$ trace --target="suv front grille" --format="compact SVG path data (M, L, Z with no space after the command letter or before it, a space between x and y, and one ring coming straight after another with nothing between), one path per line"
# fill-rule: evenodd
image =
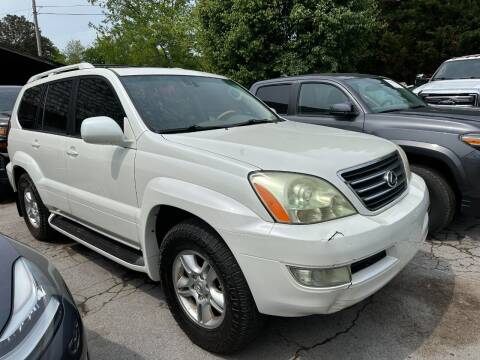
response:
M420 94L424 101L432 105L445 106L477 106L477 94L471 94L467 93L463 94L434 94L422 93Z
M404 167L402 159L397 151L388 156L360 166L342 171L340 175L348 185L356 194L368 210L374 211L377 210L390 203L400 196L407 189L407 181Z

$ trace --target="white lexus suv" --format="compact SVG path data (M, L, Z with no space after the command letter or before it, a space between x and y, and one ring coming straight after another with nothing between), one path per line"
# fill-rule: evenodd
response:
M177 322L194 343L212 352L229 353L238 350L253 339L262 322L262 315L299 316L337 312L368 297L390 281L413 257L427 233L429 199L423 180L411 172L403 150L391 142L368 135L319 126L286 121L238 84L221 76L179 69L147 68L102 68L83 63L39 74L31 78L20 92L11 117L8 176L18 196L18 208L33 236L40 240L50 240L54 229L128 268L146 273L153 280L161 281L170 308Z

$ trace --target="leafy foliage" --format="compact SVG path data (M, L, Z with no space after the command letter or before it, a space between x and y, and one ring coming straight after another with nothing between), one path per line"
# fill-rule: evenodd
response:
M89 0L93 4L99 5L106 9L106 19L103 25L96 27L98 36L92 50L87 50L86 59L92 58L103 63L160 66L178 66L192 68L197 67L198 57L195 51L194 20L191 14L193 6L188 0Z
M37 57L37 50L34 23L29 21L23 16L7 15L0 20L0 45L14 49ZM61 61L62 59L60 52L53 44L51 40L41 35L41 40L43 53L43 57L50 59L50 60Z
M66 45L65 49L63 53L65 57L65 62L68 64L74 64L79 63L83 60L86 48L81 44L82 43L78 40L70 40Z
M379 32L377 45L369 50L359 66L362 71L380 74L409 82L413 81L416 73L432 74L442 61L452 57L478 53L480 48L480 2L473 0L432 0L400 1L384 0L379 2L381 7L382 21L387 24L385 31Z
M203 54L212 70L228 75L246 85L258 80L283 75L305 74L310 72L347 71L354 70L359 57L374 40L375 31L380 25L377 19L378 12L375 0L273 0L269 1L247 0L198 0L196 9L200 25L199 40Z

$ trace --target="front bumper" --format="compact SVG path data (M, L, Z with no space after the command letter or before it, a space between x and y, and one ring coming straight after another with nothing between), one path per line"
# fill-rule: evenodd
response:
M397 204L377 215L373 216L357 215L313 225L294 225L276 224L271 228L259 226L249 227L245 233L223 231L221 234L231 247L243 272L260 312L266 314L280 316L300 316L335 312L359 302L377 291L391 280L413 257L426 237L428 230L428 213L429 199L424 181L413 173L408 192ZM349 265L359 260L369 257L385 250L387 255L377 262L353 274L351 283L329 288L313 288L300 285L289 272L287 265L294 265L302 267L321 267L325 268Z

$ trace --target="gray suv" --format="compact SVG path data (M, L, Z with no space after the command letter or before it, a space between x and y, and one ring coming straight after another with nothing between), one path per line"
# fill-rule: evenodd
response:
M473 215L480 215L480 141L480 115L478 111L463 109L445 109L431 107L404 87L391 79L377 76L354 74L320 74L294 77L287 77L257 82L251 87L250 91L288 120L323 125L371 134L386 138L400 145L407 154L413 171L423 177L427 184L431 195L430 232L433 233L448 225L458 211ZM367 193L382 185L385 179L373 179L364 189Z

